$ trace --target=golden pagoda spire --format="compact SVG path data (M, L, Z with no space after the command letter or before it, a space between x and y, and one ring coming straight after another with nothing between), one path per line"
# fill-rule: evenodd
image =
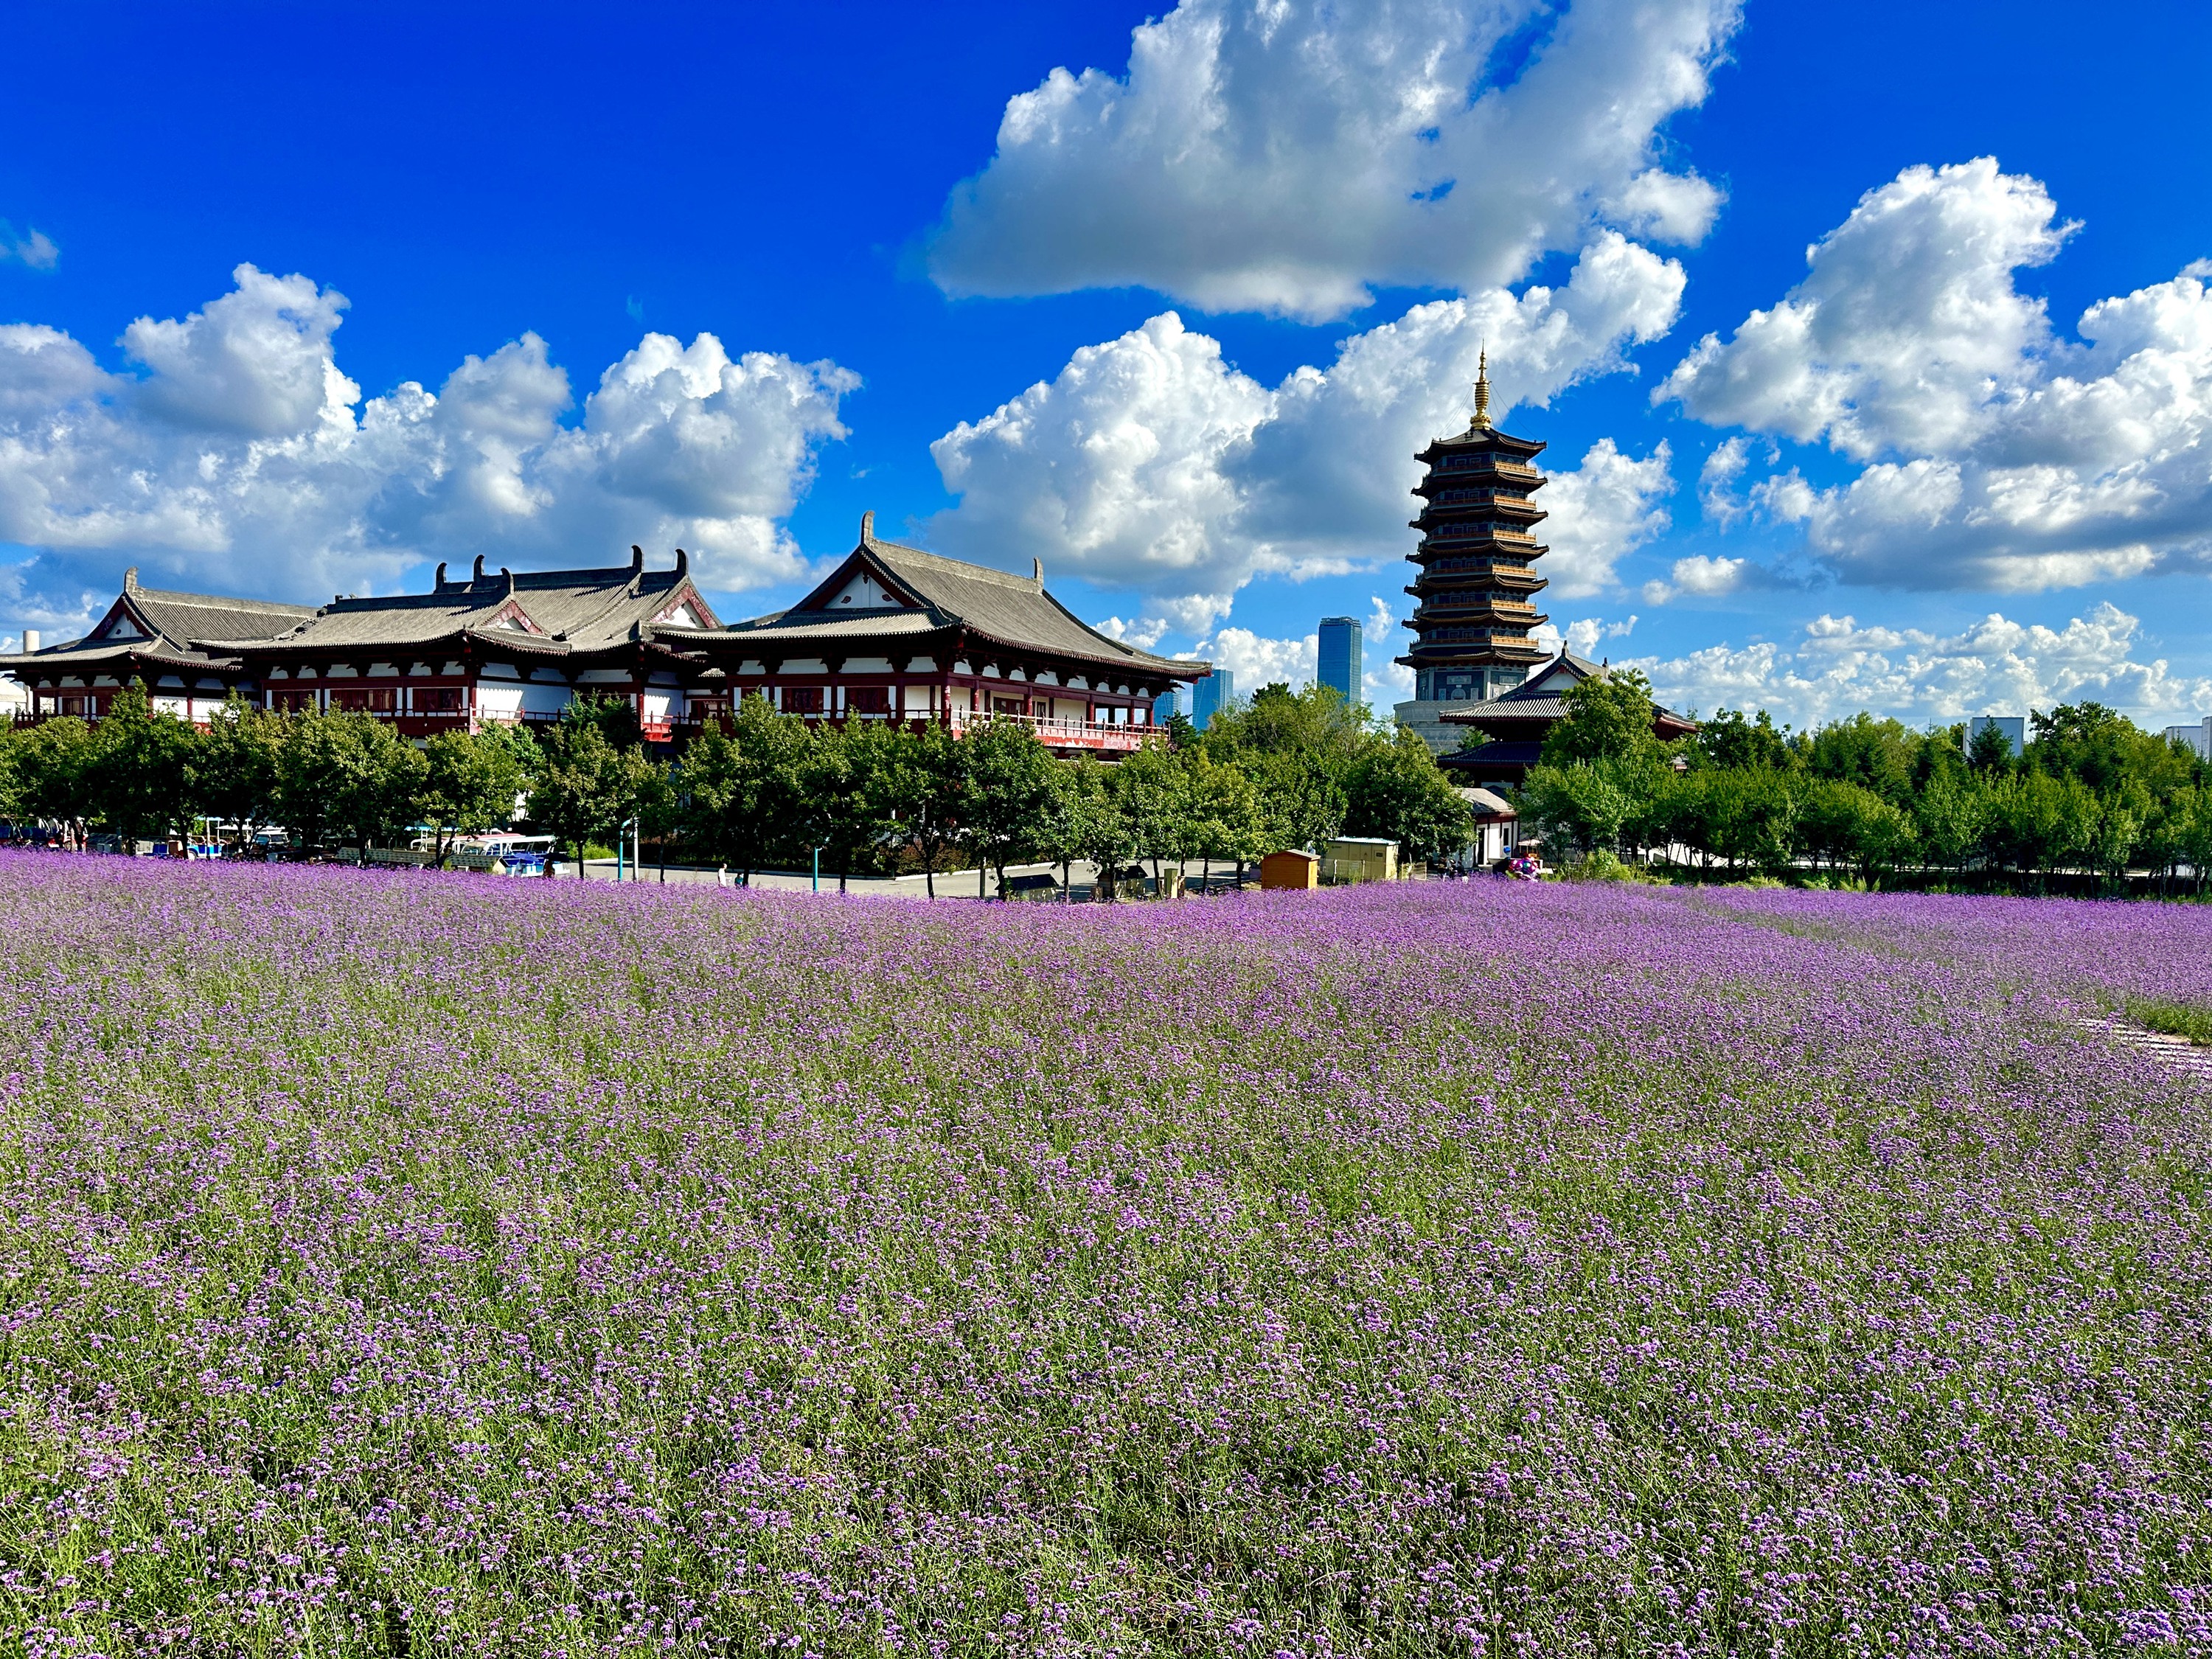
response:
M1489 388L1486 375L1486 345L1480 351L1478 374L1474 385L1474 405L1470 431L1486 430L1492 426L1488 410Z

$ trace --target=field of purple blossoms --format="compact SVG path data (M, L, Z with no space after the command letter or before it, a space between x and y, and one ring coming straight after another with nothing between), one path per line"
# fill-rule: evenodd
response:
M2212 1651L2211 1134L2207 1087L2079 1024L2130 992L2212 1003L2212 909L2005 900L1439 884L1073 911L0 854L0 1652L30 1655L860 1654L1877 1655Z

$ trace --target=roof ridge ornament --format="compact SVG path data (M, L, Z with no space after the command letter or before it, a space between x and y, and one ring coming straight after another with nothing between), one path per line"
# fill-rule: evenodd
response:
M440 562L436 568L434 583L434 592L442 592L447 583L447 562Z
M133 566L126 568L124 574L123 586L125 592L137 592L139 587L139 567Z
M485 580L485 556L480 553L475 556L471 580L477 582Z
M1033 556L1032 562L1033 566L1032 580L1041 592L1043 587L1043 571L1041 558Z
M873 510L866 510L862 515L860 535L860 543L865 547L874 541L874 522L875 515Z
M633 544L631 549L632 556L629 569L633 575L641 574L644 568L645 558L641 544Z
M676 560L673 574L679 583L688 575L688 555L684 549L679 547L675 550Z
M1492 429L1492 424L1489 410L1489 385L1486 375L1486 343L1480 349L1478 373L1474 387L1474 410L1469 429L1470 434Z

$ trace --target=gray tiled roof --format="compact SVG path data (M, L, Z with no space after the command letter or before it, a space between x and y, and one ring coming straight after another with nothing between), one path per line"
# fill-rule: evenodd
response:
M1536 689L1560 666L1562 659L1578 681L1607 672L1603 665L1568 652L1537 666L1522 684L1492 699L1439 710L1436 717L1442 723L1498 729L1525 721L1557 722L1565 717L1569 708L1561 692ZM1655 704L1658 716L1695 729L1696 722L1676 712Z
M1208 672L1206 663L1168 659L1122 643L1083 623L1045 591L1041 572L1026 578L877 538L872 533L872 517L864 522L861 543L835 572L792 610L710 633L685 634L666 629L668 640L718 641L728 644L817 643L908 636L957 629L1002 646L1077 659L1158 676L1188 678ZM834 611L826 608L828 599L853 577L855 562L872 563L897 588L910 595L920 609Z
M100 629L80 640L46 647L35 653L0 656L0 667L53 671L80 666L94 669L133 660L185 669L235 667L235 662L205 650L210 641L270 637L313 616L312 608L254 600L143 588L137 585L134 571L127 574L122 594L101 622L112 623L119 611L143 633L100 638Z
M126 589L125 599L151 628L172 641L179 643L269 638L297 625L314 615L313 607L134 587Z
M440 583L432 593L368 599L343 599L310 614L291 630L272 639L223 641L222 647L255 656L316 650L423 649L470 639L537 654L590 653L652 636L656 618L680 598L703 610L683 571L646 572L632 566L608 569L500 574ZM494 619L519 613L531 626L494 625Z

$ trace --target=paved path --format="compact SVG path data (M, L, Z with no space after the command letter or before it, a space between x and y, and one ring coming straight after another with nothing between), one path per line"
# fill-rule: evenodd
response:
M927 897L926 880L921 874L890 878L854 878L848 883L848 891L856 895L916 898ZM977 898L984 889L995 896L996 884L987 872L980 884L977 871L939 872L934 881L938 898ZM755 888L781 890L811 890L814 878L806 872L756 872L750 878ZM719 877L715 870L672 866L665 870L665 884L716 884ZM611 882L617 873L614 860L592 860L585 864L586 878ZM1026 864L1008 866L1009 878L1046 873L1059 880L1057 865ZM1079 891L1095 885L1096 870L1090 863L1077 863L1071 872L1073 884ZM650 861L634 872L626 866L623 878L653 884L662 881L662 871ZM1194 884L1206 868L1200 860L1191 860L1184 866L1186 879ZM820 891L832 895L837 890L836 875L825 870L820 879ZM572 860L560 862L556 878L574 880L577 867ZM1218 862L1211 867L1215 878L1225 880L1234 876L1234 866Z
M2152 1058L2172 1071L2212 1081L2212 1049L2196 1046L2185 1036L2153 1031L2123 1021L2100 1018L2084 1018L2081 1023L2085 1030L2105 1036L2117 1046Z

